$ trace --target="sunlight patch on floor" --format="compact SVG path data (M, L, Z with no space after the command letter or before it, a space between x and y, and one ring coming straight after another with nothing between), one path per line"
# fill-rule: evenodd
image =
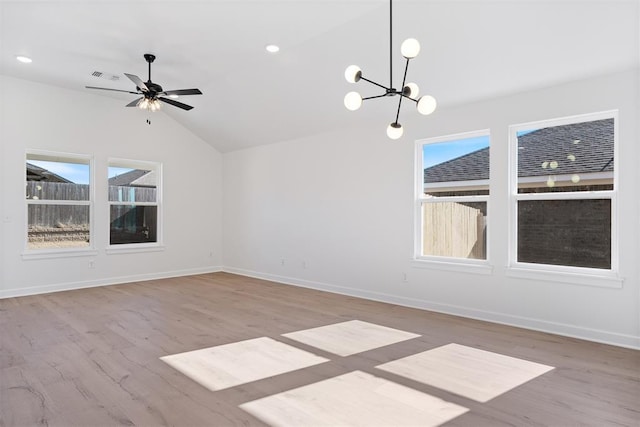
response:
M392 373L480 402L486 402L555 368L554 367L461 345L452 343L440 347L380 365L376 368Z
M273 427L284 426L438 426L468 411L468 409L432 396L361 371L354 371L349 373L243 404L239 407Z
M219 390L293 371L326 362L326 359L266 337L254 339L162 357L160 359L203 386L213 391Z
M421 335L357 320L339 323L285 334L283 336L328 352L342 356L347 356L393 344L418 337Z

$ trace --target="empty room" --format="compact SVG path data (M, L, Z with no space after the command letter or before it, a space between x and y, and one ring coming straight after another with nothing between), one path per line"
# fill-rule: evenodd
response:
M13 426L636 426L640 425L640 0L256 0L0 1L0 426Z

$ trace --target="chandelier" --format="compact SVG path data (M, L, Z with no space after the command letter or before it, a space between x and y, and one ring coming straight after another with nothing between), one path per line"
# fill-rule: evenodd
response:
M355 65L350 65L345 72L345 79L350 83L356 83L361 80L363 80L385 90L382 94L363 98L359 93L355 91L347 93L344 99L344 105L349 110L354 111L360 108L364 100L379 98L384 97L399 96L397 111L395 121L389 124L387 128L387 134L390 139L399 139L403 134L403 126L398 121L403 98L405 98L416 103L417 111L424 115L429 115L435 111L437 103L433 96L428 95L418 98L419 89L416 83L406 83L406 79L409 63L409 61L417 56L420 50L420 44L416 39L412 38L406 39L401 46L401 54L406 60L401 90L393 88L392 43L392 0L389 0L389 37L390 41L389 46L390 70L389 85L388 87L364 77L360 68Z

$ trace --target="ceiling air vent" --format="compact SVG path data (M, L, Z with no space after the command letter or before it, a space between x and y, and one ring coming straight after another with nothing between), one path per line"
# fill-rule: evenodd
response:
M104 79L112 81L117 81L121 78L118 75L100 72L101 71L93 71L91 75L95 77Z

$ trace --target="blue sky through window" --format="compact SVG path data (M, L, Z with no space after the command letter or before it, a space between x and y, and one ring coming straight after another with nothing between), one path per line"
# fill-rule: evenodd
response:
M27 160L27 163L29 163L47 170L72 182L78 184L89 184L90 176L90 168L88 164L71 163L36 160Z
M29 163L47 170L68 180L76 184L89 184L90 176L90 168L88 164L60 162L33 160L26 160ZM110 167L108 169L108 177L110 178L134 170L130 168Z
M426 168L454 159L489 146L489 135L484 135L478 137L466 138L442 142L423 145L423 167Z

